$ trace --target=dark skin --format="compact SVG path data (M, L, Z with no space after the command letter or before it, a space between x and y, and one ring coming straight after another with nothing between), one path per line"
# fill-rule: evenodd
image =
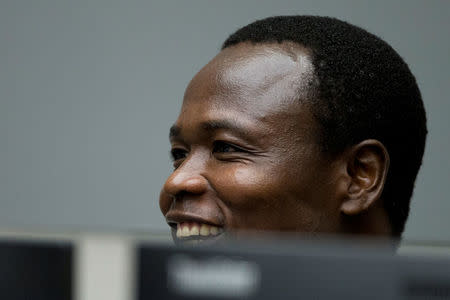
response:
M314 90L310 87L314 80L314 73L309 50L295 44L286 43L258 44L243 43L224 49L193 78L186 90L180 115L171 130L170 138L175 169L163 186L160 196L160 209L173 229L174 239L180 241L175 236L176 226L184 222L202 223L216 226L236 236L248 231L265 231L347 233L390 235L389 221L381 203L381 193L384 185L389 164L389 156L383 144L376 140L365 140L334 156L323 152L318 142L320 128L309 109L314 103Z

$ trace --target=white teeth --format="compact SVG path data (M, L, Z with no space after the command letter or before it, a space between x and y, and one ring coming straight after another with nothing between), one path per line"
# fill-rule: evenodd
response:
M190 233L189 227L187 226L183 226L181 231L181 235L182 237L186 237L190 235L189 233Z
M199 235L199 226L197 224L193 224L191 228L190 233L191 236L195 235Z
M202 224L200 230L200 235L204 236L208 236L210 233L210 228L211 226L204 224Z
M178 238L182 238L186 237L202 235L200 236L212 236L217 235L222 232L222 229L218 227L205 224L191 223L183 222L185 223L179 223L177 227L176 235Z

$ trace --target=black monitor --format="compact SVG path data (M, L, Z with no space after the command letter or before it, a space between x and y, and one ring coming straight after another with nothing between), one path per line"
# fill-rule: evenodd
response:
M290 243L277 242L213 247L188 248L141 243L137 251L137 300L162 299L180 300L197 299L256 299L260 300L273 299L384 299L450 299L450 259L438 259L397 256L391 247L366 246L344 243L312 243L308 242Z
M0 299L17 300L71 300L73 292L72 280L73 266L72 262L73 250L71 243L67 242L48 242L28 241L9 239L0 239Z

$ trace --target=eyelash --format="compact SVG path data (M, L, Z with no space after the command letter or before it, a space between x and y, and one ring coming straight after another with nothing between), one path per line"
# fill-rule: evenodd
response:
M245 152L243 149L237 146L227 142L223 141L215 141L213 144L213 153L220 153L239 152ZM232 150L234 151L224 151L224 147L225 149L226 147L234 149ZM221 151L218 150L221 149Z
M223 141L215 141L214 143L213 141L212 153L231 153L242 152L246 152L245 150L237 146L227 142ZM175 148L170 151L171 157L173 162L176 162L187 157L188 151L180 148ZM230 151L228 150L233 149Z

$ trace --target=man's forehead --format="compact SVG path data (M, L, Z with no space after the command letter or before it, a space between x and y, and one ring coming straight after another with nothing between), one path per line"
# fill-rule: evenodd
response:
M278 102L282 100L289 100L307 98L314 76L314 71L309 51L294 43L266 43L262 44L242 43L232 46L223 50L195 75L186 90L184 100L203 99L213 96L225 100L251 101L256 100L262 105L266 101Z

